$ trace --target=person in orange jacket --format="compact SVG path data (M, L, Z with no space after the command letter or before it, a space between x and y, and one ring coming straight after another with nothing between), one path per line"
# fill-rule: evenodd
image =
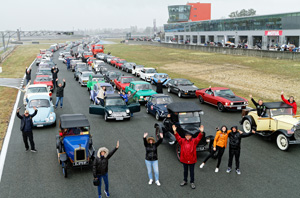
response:
M295 101L293 96L291 96L290 95L289 100L287 100L285 99L283 94L284 94L283 90L281 93L281 98L283 101L285 103L293 107L293 115L296 115L297 113L297 105Z
M213 147L213 151L208 155L200 166L200 168L203 168L208 159L209 159L214 155L216 151L218 151L217 155L218 161L215 171L216 173L219 172L219 168L225 149L227 145L228 134L232 131L226 129L228 128L224 125L221 128L221 130L218 130L214 139Z

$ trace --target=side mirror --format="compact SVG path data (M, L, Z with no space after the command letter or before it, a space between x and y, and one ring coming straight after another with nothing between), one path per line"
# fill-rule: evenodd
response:
M198 115L204 115L204 112L202 111L198 113L200 114Z

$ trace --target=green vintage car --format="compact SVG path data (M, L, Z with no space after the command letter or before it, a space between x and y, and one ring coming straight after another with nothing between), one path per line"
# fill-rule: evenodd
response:
M133 97L133 98L135 101L144 102L148 101L149 97L153 95L154 94L158 94L153 90L152 89L150 83L142 81L132 81L129 86L128 85L125 89L125 92L128 93L128 91L131 91L132 94L136 92L136 93Z
M130 120L132 114L140 111L140 103L136 102L130 104L126 104L124 100L120 95L116 94L110 94L112 95L107 95L104 106L91 104L89 107L89 112L90 114L103 115L105 120L105 121L112 120L122 120L126 119Z
M92 91L94 86L97 82L98 81L100 83L105 83L105 80L103 75L101 74L93 74L89 76L89 79L87 83L87 88L90 93L91 89Z

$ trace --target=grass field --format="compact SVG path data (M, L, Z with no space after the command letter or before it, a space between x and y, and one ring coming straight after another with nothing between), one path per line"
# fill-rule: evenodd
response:
M209 86L223 86L231 88L234 92L249 99L250 92L255 98L262 98L266 101L280 101L280 94L281 90L285 90L286 96L294 95L296 100L300 97L300 93L296 91L300 86L300 78L299 74L300 68L300 63L293 61L251 57L226 55L222 54L208 53L197 51L176 49L152 46L117 44L112 45L105 45L106 52L110 51L115 56L121 57L131 62L135 62L149 67L155 67L161 72L167 72L172 78L176 78L180 77L190 79L200 88L205 88Z

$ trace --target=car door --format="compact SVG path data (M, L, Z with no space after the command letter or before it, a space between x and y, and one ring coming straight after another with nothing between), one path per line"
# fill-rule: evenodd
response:
M89 107L89 112L90 114L103 115L105 114L105 107L101 106L102 105L97 105L91 104Z
M176 80L175 79L171 87L172 92L178 93L180 90L178 87L178 81Z
M214 95L212 91L210 91L207 89L204 93L203 95L204 99L206 102L211 104L216 105L214 102L215 98L214 100Z
M147 104L148 111L152 114L153 114L153 107L154 109L153 105L153 101L156 99L152 97L150 97Z
M129 109L131 113L141 112L140 111L140 105L137 101L137 103L133 103L126 106L129 108Z
M158 109L157 104L157 98L153 98L152 103L151 111L153 115L155 115Z
M121 77L120 77L114 80L115 82L116 88L120 90L121 90L120 86L121 87L120 85L121 81Z

